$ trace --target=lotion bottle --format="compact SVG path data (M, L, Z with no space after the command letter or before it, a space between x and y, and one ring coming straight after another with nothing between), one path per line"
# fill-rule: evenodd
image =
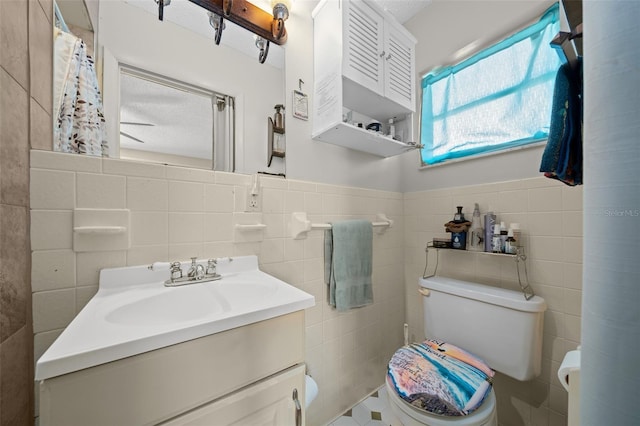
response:
M499 224L495 224L493 228L492 245L491 243L493 253L501 253L502 251L502 247L500 230L500 226Z

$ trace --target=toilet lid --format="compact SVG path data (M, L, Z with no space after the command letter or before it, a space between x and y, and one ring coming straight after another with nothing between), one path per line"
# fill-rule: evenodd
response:
M390 385L403 400L417 408L433 414L448 416L461 416L469 414L479 407L490 391L494 371L482 360L459 347L437 340L429 339L420 344L412 344L399 349L389 362L387 378Z

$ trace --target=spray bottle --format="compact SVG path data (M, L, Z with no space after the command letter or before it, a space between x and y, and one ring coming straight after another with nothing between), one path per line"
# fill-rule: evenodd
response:
M484 236L483 229L481 223L481 218L478 204L475 202L475 207L473 212L471 228L470 229L468 239L467 249L473 251L484 251Z

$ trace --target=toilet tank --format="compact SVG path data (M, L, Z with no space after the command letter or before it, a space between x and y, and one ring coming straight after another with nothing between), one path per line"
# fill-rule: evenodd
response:
M541 370L541 357L543 333L543 317L546 306L544 299L538 296L525 300L523 293L495 287L443 277L436 276L428 278L420 278L419 285L423 288L430 290L423 297L425 336L454 344L484 359L491 368L518 380L529 380L539 375Z

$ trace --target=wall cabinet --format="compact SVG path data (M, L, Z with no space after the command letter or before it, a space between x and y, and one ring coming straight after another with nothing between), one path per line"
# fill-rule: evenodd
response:
M204 424L227 425L233 424L294 425L297 418L304 422L305 381L304 376L304 310L292 313L182 343L44 380L40 382L40 425L114 426L165 424L172 425ZM302 405L299 409L293 397L294 388Z
M336 144L386 157L404 152L413 147L407 143L413 141L413 114L415 110L415 38L400 24L378 7L360 0L322 0L314 11L314 108L313 137L317 140ZM366 129L367 124L375 121L381 122L381 131L375 132ZM389 123L392 118L395 131L391 132Z

